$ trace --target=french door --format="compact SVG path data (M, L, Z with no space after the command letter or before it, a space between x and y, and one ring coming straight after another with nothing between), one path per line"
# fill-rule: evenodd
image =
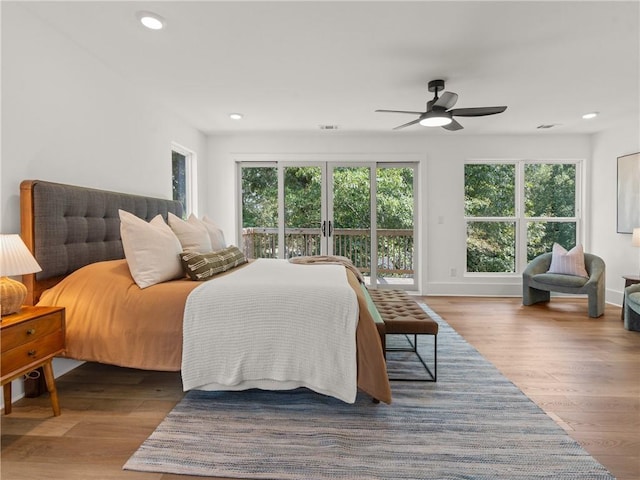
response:
M338 255L348 257L363 274L370 285L412 289L416 287L415 223L417 200L415 194L416 164L379 163L303 162L241 162L239 166L241 216L240 220L242 244L247 258L288 258L305 255Z

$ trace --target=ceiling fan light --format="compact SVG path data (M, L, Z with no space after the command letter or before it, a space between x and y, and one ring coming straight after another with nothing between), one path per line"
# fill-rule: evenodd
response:
M431 116L426 116L419 121L419 125L430 127L436 127L448 125L452 122L452 118L449 116L440 116L436 114Z

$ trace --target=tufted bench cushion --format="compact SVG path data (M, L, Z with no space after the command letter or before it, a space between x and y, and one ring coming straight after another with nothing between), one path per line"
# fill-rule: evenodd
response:
M414 301L410 299L407 301L382 301L374 302L385 324L385 329L387 334L422 334L437 335L438 331L438 324Z
M381 335L385 352L396 351L410 351L415 353L429 374L432 381L436 381L437 365L437 343L438 325L405 291L397 290L369 289L368 293L380 317L384 323L384 336L391 334L413 335L414 339L410 349L400 348L387 348L385 338ZM433 374L417 350L417 335L430 335L434 337L434 367ZM391 380L419 380L411 378L405 378L401 379L391 378Z

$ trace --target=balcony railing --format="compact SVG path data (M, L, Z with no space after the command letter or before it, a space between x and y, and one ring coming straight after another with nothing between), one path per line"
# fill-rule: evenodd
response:
M413 264L414 250L413 230L407 229L377 229L377 236L378 245L377 252L377 270L378 276L412 277L414 272ZM334 229L333 234L333 245L334 255L340 255L351 259L356 266L363 274L368 275L371 270L371 248L370 231L366 229ZM245 254L248 258L278 258L278 228L251 227L243 229L243 247ZM287 228L285 232L285 240L286 258L305 255L319 255L321 244L321 230L317 228Z

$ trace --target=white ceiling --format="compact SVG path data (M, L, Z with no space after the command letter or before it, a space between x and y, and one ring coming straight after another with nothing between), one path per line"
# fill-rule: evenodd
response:
M640 115L640 1L626 2L604 1L533 2L509 1L482 2L388 1L206 2L24 2L22 6L67 37L143 94L161 103L204 132L283 131L316 132L321 124L337 125L341 132L385 132L415 117L400 114L374 113L375 109L422 110L433 94L427 91L427 81L438 78L446 80L446 90L460 94L456 107L508 105L506 113L482 118L457 118L466 129L456 132L413 126L393 133L406 134L592 133L630 121L637 122ZM134 15L140 10L150 10L166 18L167 29L151 32L140 25ZM598 118L588 121L580 118L586 111L600 111ZM228 119L230 112L241 112L246 116L241 122ZM539 124L560 124L550 130L536 130Z

